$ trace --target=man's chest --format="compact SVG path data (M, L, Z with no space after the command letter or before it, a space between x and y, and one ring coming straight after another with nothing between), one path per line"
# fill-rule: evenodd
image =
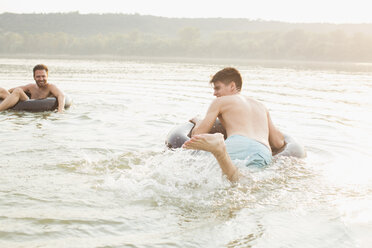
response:
M29 93L31 94L31 98L34 99L42 99L48 97L50 95L50 91L48 89L32 88Z

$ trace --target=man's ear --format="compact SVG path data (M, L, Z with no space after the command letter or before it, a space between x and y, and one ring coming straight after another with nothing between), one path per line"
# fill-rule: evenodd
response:
M234 81L231 81L229 85L231 90L234 91L237 89L236 84Z

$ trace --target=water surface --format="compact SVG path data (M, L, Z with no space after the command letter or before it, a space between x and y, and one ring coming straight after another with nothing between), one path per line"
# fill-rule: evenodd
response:
M10 88L32 82L32 67L38 63L46 63L50 67L49 79L72 98L74 102L70 109L61 114L53 112L33 113L5 111L0 114L0 247L333 247L367 247L371 244L372 216L371 210L372 201L371 144L372 130L372 64L315 64L205 61L85 59L16 59L0 58L0 87ZM213 91L208 83L210 76L225 66L236 66L241 72L244 80L243 93L261 100L270 111L274 123L283 131L294 137L306 147L308 155L306 159L276 158L273 164L265 169L245 168L245 179L233 186L223 177L217 163L210 154L180 150L168 151L163 143L170 129L196 115L204 115L213 97Z

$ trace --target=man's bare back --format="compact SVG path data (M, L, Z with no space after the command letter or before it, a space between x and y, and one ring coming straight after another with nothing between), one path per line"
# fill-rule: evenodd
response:
M247 97L240 94L235 94L233 95L219 97L217 103L220 109L220 113L218 117L225 129L228 137L232 135L241 135L255 140L265 145L270 149L270 146L268 140L269 135L268 120L265 106L252 98Z

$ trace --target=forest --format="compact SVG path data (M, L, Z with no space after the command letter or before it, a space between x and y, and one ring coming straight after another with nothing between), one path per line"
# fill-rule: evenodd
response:
M289 23L270 21L244 19L204 18L170 18L132 14L80 14L76 12L70 13L38 14L18 14L6 13L0 14L0 54L5 56L26 54L57 55L104 55L127 56L166 57L229 58L275 60L337 61L344 62L372 62L372 24L338 24L316 23Z

